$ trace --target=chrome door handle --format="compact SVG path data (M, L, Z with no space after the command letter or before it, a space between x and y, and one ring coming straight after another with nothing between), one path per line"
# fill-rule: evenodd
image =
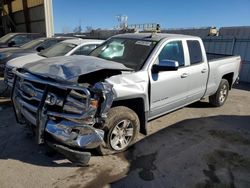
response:
M185 78L189 76L188 75L187 73L183 73L181 76L181 78Z
M201 70L201 73L206 73L207 72L207 68L206 70L205 68Z

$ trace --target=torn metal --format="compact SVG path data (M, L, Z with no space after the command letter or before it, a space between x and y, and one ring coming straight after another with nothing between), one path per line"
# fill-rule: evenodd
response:
M46 59L38 61L39 62L30 63L24 66L23 69L33 74L38 75L49 78L56 79L57 81L72 82L76 83L78 79L79 76L94 72L105 69L106 70L115 70L126 71L130 71L133 69L128 68L122 64L94 57L88 56L80 56L74 55L74 56L56 57Z
M98 128L99 124L104 122L108 111L113 101L113 93L111 84L103 82L99 82L94 85L90 85L86 84L86 88L78 84L66 84L54 82L48 79L42 79L27 72L22 70L21 72L15 71L16 76L12 93L12 99L16 115L18 122L27 122L34 125L36 128L37 143L39 144L53 140L53 142L60 145L60 151L67 146L67 156L72 150L72 156L76 154L78 155L82 153L88 157L90 156L84 152L80 152L84 149L92 149L102 144L104 136L104 131ZM84 163L86 162L86 158L84 158Z
M17 118L19 122L28 122L32 124L36 127L37 143L40 144L49 141L54 148L67 156L72 156L72 162L82 154L87 156L82 158L85 163L90 156L81 150L95 148L102 144L104 136L103 126L109 110L114 100L121 99L125 99L128 97L139 97L144 99L146 110L148 103L147 95L148 85L148 75L146 71L137 72L133 72L122 64L93 57L82 56L84 57L73 56L75 57L53 58L43 60L34 64L28 64L24 69L20 69L15 71L16 78L14 84L12 98Z

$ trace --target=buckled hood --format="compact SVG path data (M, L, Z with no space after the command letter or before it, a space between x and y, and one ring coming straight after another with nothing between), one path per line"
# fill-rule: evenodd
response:
M115 70L128 71L133 70L129 68L120 63L115 62L106 60L99 58L88 56L79 55L75 55L73 56L68 56L56 57L45 59L32 63L30 63L24 66L23 69L35 75L37 75L54 79L64 81L75 82L77 81L79 76L93 72L106 69L107 70Z

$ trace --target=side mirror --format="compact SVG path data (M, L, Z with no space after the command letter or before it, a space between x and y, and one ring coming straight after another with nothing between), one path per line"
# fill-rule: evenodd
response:
M8 47L11 47L15 45L16 44L15 41L11 41L8 43Z
M156 73L163 71L174 71L178 70L179 66L179 63L177 61L169 60L162 60L158 63L160 64L154 64L152 68L152 70L155 74Z
M42 52L40 51L44 50L44 47L40 46L36 48L37 53L38 52Z

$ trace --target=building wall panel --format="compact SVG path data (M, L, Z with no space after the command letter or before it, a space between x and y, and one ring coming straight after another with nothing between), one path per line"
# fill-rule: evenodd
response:
M16 32L26 32L26 25L24 24L20 24L16 26Z
M35 6L37 7L29 8L30 22L31 20L31 22L39 20L40 21L45 19L44 10L43 6Z
M30 26L31 26L31 28L32 32L39 33L45 33L46 32L45 25L43 21L39 21L41 22L32 22Z
M22 0L15 0L11 2L12 10L12 12L15 12L23 10L23 4Z
M29 8L41 5L44 3L44 0L27 0L27 4L28 8Z
M24 14L24 12L23 11L20 11L13 13L12 17L13 15L13 20L14 20L16 25L23 24L25 23Z

